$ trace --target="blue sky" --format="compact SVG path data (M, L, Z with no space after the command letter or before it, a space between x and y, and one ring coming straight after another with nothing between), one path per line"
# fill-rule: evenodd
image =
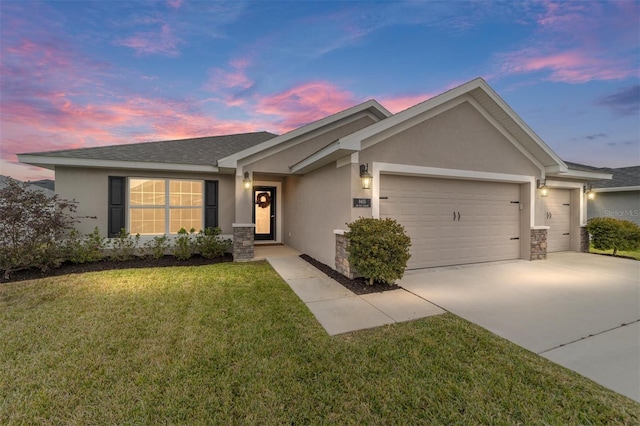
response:
M0 173L20 179L53 178L51 171L18 164L15 153L43 151L266 130L278 134L373 98L395 113L476 77L483 77L534 131L565 160L600 166L618 167L640 164L640 1L601 2L437 1L417 2L257 1L209 2L184 0L117 2L61 1L57 2L1 1L0 6Z

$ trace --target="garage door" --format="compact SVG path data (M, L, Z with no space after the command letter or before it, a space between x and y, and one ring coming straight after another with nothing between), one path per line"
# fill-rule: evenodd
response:
M387 175L381 178L380 201L380 216L393 218L404 226L412 240L411 257L408 264L409 269L513 259L520 258L520 215L519 211L520 187L516 184Z
M557 189L551 188L545 200L545 225L549 226L547 237L547 252L569 251L571 247L570 230L570 216L571 212L570 201L570 190L566 189Z

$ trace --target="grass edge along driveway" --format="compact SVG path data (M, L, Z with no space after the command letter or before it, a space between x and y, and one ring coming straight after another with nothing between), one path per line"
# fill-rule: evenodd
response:
M92 424L310 423L373 424L449 423L482 424L494 423L601 424L637 424L640 405L450 314L329 338L302 302L265 262L237 264L113 271L73 275L0 285L0 424L43 423Z

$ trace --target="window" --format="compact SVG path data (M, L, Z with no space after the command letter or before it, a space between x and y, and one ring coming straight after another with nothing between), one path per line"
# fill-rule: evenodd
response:
M129 233L147 235L176 233L182 228L188 230L192 228L199 232L203 227L203 181L183 180L155 179L129 178Z

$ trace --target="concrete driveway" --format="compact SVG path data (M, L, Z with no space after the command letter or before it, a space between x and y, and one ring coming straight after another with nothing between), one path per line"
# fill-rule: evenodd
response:
M405 289L496 334L635 400L640 402L640 262L582 253L564 252L550 254L547 261L513 261L409 271L398 284Z

